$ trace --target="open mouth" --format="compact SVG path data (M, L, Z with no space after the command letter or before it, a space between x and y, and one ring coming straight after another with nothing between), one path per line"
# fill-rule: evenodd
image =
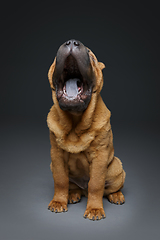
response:
M85 82L82 75L79 70L77 62L73 56L71 55L67 57L64 64L64 68L61 76L60 79L63 89L62 89L64 97L68 99L69 100L75 100L76 98L80 100L81 95L83 94L83 89L84 91L83 85L85 85Z
M74 105L74 108L77 103L84 104L85 104L92 91L92 87L90 83L81 73L78 67L77 60L71 55L69 55L66 59L64 63L64 67L62 72L59 77L55 82L56 88L56 92L57 98L62 108L63 108L64 105L70 105L70 107Z
M92 96L92 90L96 83L95 76L92 66L92 61L90 61L90 56L87 48L80 42L76 40L71 39L60 46L57 52L55 65L54 70L52 77L52 82L56 92L56 97L58 101L59 107L63 110L71 112L71 113L76 112L83 112L87 108Z
M72 78L74 79L70 78L72 79L67 80L64 85L63 89L63 93L68 100L72 100L77 98L81 96L79 95L83 93L83 82L78 78Z

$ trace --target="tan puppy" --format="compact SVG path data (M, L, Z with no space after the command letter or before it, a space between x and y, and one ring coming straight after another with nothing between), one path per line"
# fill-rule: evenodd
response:
M113 137L110 122L110 112L105 105L100 95L103 84L103 80L102 69L105 67L103 63L98 62L94 54L80 42L75 40L70 40L60 46L55 59L49 70L48 76L52 92L52 96L54 104L49 113L47 119L47 123L50 130L51 154L51 168L54 180L54 196L48 207L53 212L63 212L67 211L67 203L75 203L80 201L82 195L88 196L87 207L83 217L95 220L105 218L102 199L105 195L111 202L117 204L123 204L125 201L123 194L120 190L123 186L125 178L125 173L122 167L122 163L118 158L114 156Z

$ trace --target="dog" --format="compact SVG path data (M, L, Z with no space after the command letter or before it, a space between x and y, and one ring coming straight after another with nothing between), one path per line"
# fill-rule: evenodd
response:
M103 206L103 196L106 196L111 203L122 204L126 201L121 191L125 180L125 172L123 169L121 161L114 155L113 138L110 121L111 114L102 99L100 94L103 84L103 77L102 70L106 67L103 63L98 61L93 52L79 41L71 39L60 46L54 61L49 70L48 77L52 92L52 96L54 104L51 108L47 118L47 122L50 132L51 154L51 163L50 167L53 174L54 184L54 196L47 208L53 212L66 212L68 203L78 203L83 195L88 197L86 210L83 217L92 220L99 220L105 218L105 214Z

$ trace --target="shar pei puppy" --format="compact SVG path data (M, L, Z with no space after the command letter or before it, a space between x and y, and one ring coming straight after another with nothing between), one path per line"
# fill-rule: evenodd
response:
M106 196L111 203L122 204L126 201L121 191L125 180L125 174L120 159L114 156L113 137L110 122L111 113L105 105L100 94L103 84L103 77L102 70L105 66L103 63L99 62L91 50L86 47L79 41L72 39L61 45L58 51L53 63L50 68L48 74L49 81L52 91L52 96L54 104L51 108L47 118L47 123L50 131L51 153L51 163L50 167L53 174L54 184L54 196L48 207L53 212L66 212L68 203L78 203L83 195L88 197L87 205L84 217L93 220L98 220L106 217L103 206L103 196Z

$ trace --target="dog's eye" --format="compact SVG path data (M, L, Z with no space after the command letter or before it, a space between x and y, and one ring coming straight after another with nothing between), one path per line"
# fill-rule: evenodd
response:
M88 51L89 52L90 52L89 48Z

